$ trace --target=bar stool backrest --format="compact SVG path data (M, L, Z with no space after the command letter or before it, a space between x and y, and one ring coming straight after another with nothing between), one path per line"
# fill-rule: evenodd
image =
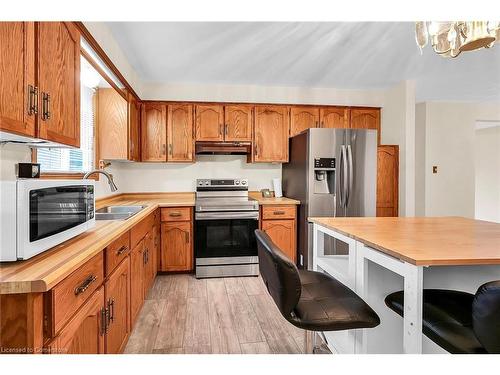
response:
M260 273L269 293L282 314L286 319L290 319L291 315L299 300L301 293L301 283L297 267L272 241L266 233L260 230L255 231L257 240L259 264Z
M476 336L479 341L489 353L500 353L500 280L486 283L479 287L475 295L472 306L472 313L473 329Z

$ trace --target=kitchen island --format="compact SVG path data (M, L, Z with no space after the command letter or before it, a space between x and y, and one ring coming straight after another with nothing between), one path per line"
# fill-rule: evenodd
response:
M329 345L333 351L344 353L421 353L444 352L441 348L422 335L422 295L424 287L461 290L473 293L484 282L500 279L500 224L458 217L414 217L408 218L308 218L313 224L313 269L325 271L357 292L381 316L381 325L376 329L328 333ZM405 302L403 320L384 305L385 295L398 290L404 290ZM329 236L346 244L347 252L325 255L324 236Z

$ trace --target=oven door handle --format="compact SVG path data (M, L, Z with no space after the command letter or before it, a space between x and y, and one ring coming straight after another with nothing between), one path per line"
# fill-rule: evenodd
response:
M195 216L195 220L213 220L234 219L248 219L259 220L259 211L253 211L251 212L196 212Z

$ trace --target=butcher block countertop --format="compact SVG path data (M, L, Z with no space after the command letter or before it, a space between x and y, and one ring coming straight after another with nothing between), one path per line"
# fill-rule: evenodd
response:
M294 199L283 197L277 198L273 197L269 198L264 198L260 192L249 192L249 197L258 201L259 205L299 205L300 201Z
M195 205L195 193L135 193L133 194L121 194L102 199L96 201L97 208L109 205L146 205L147 207L127 220L109 220L97 221L94 228L45 252L26 261L0 263L0 294L40 292L48 291L83 264L101 251L119 236L129 230L159 207L183 207ZM295 204L299 202L285 198L268 198L263 201L258 198L259 204Z
M479 265L500 264L500 224L490 222L457 217L406 217L352 218L318 218L310 217L309 221L315 223L359 241L370 247L397 258L418 266L446 265Z

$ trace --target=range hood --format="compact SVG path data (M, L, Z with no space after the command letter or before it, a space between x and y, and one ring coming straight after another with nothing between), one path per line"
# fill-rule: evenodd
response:
M195 147L195 153L198 155L211 155L215 154L230 155L251 155L251 142L196 142Z

